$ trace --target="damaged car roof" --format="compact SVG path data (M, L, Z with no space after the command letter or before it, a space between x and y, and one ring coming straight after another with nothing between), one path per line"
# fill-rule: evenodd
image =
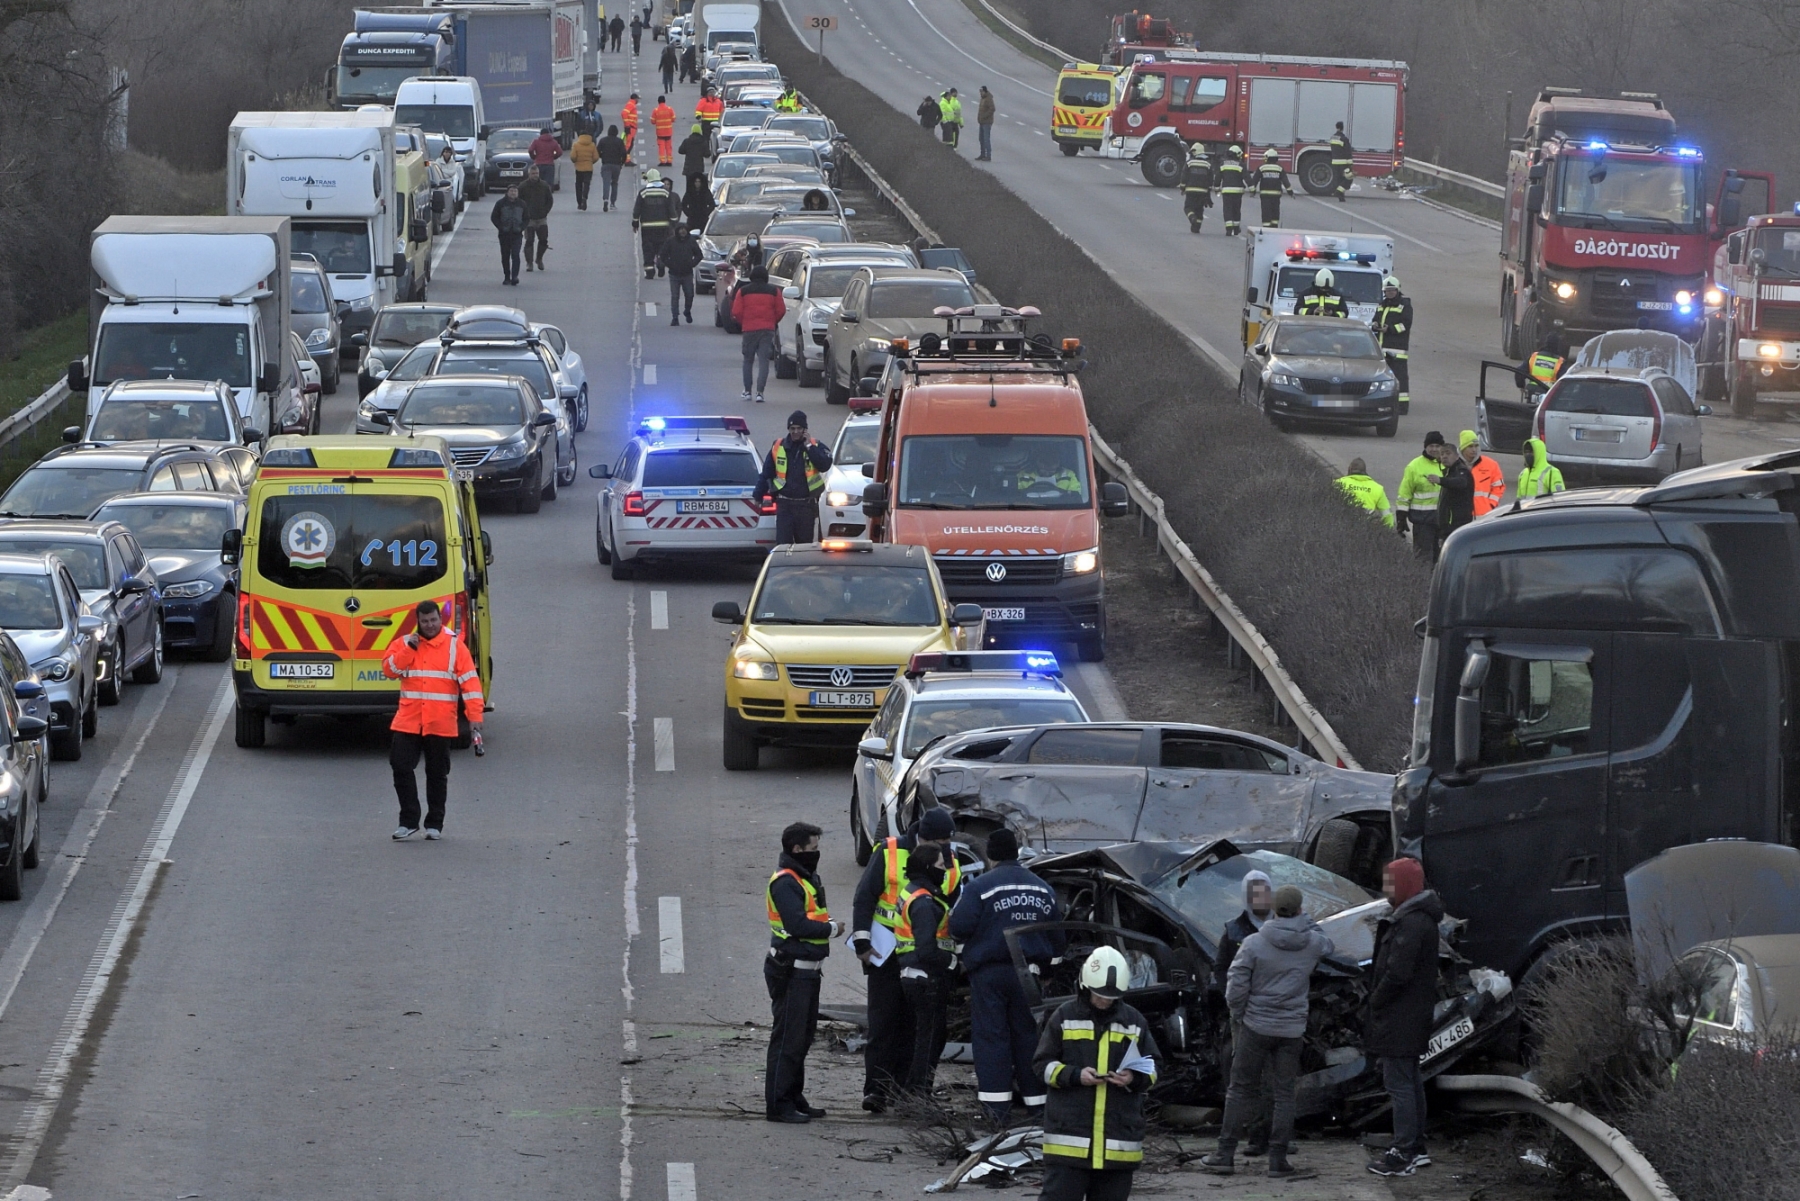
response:
M1733 840L1674 846L1624 874L1628 911L1639 972L1646 980L1660 979L1683 952L1702 943L1767 935L1800 934L1800 850L1784 845Z

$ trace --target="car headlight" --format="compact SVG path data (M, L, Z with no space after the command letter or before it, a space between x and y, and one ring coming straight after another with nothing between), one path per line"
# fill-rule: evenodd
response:
M1693 299L1693 293L1684 289L1676 292L1674 296L1675 302L1679 305L1686 306L1691 304Z
M59 683L69 678L73 670L73 664L70 659L63 657L55 657L32 665L41 679Z
M1709 287L1704 294L1705 305L1712 307L1720 307L1724 302L1725 296L1723 291L1717 287Z
M1577 293L1577 288L1571 281L1555 281L1550 284L1550 290L1556 299L1565 303L1572 301Z
M319 327L309 332L303 342L309 349L327 346L330 339L330 330L325 327Z
M1780 343L1760 343L1757 352L1760 358L1779 359L1782 354L1782 347Z
M871 338L866 341L867 347L872 350L887 351L891 348L891 344L890 340L881 338Z
M827 493L825 499L828 506L838 508L849 506L852 502L851 494L847 492L834 490Z
M370 311L373 306L373 299L370 295L351 299L348 304L353 311Z
M1291 374L1283 372L1273 372L1270 378L1271 383L1277 386L1290 388L1298 390L1302 388L1299 378Z
M358 417L364 420L372 420L375 413L385 411L366 398L359 402L357 409Z
M170 585L162 587L162 593L165 598L182 599L190 599L202 597L214 589L211 582L204 580L197 580L189 582Z
M361 368L364 373L372 376L375 371L385 369L387 365L378 352L370 351L364 351Z
M1092 573L1099 568L1099 553L1098 548L1070 553L1062 556L1063 571L1065 575L1079 575Z
M1374 381L1369 390L1371 394L1384 394L1395 390L1396 382L1393 378Z
M524 459L528 453L524 438L520 437L501 444L492 453L487 461L489 465L499 465L513 463Z
M775 681L780 679L779 667L775 662L743 658L738 658L733 660L732 673L736 678L754 680Z

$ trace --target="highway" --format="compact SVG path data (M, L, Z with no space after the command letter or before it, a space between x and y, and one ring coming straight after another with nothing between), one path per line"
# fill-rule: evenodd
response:
M911 118L923 95L958 87L968 123L959 150L971 162L978 151L973 119L977 89L985 83L997 99L993 162L975 165L991 172L1202 350L1235 388L1242 358L1243 241L1225 236L1216 206L1200 236L1189 234L1177 190L1152 188L1129 161L1063 156L1046 133L1055 71L1013 47L977 19L962 0L778 0L792 22L809 15L836 15L838 28L824 39L827 60ZM1340 473L1352 457L1362 457L1391 494L1427 430L1439 430L1448 438L1475 424L1474 403L1481 360L1499 360L1497 228L1474 217L1379 189L1360 179L1346 204L1301 195L1283 202L1284 228L1386 234L1395 240L1396 271L1415 306L1415 334L1411 349L1411 408L1392 440L1364 431L1293 434ZM1715 415L1705 423L1705 461L1716 462L1800 445L1800 428ZM1510 495L1520 462L1516 454L1501 455Z

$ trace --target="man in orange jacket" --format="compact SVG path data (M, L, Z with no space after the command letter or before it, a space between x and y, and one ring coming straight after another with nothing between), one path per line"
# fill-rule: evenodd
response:
M703 86L701 99L697 102L694 114L696 120L702 124L702 135L710 139L714 127L723 116L724 106L722 99L716 95L711 86Z
M1496 462L1480 453L1479 440L1474 431L1464 430L1459 436L1459 451L1474 477L1473 517L1478 519L1495 510L1503 499L1506 485L1503 471Z
M620 114L627 154L631 154L635 145L635 138L639 122L638 94L633 92Z
M441 839L446 805L450 747L458 734L459 711L466 716L478 751L481 744L483 701L479 677L466 644L444 626L437 602L425 599L416 606L417 632L395 641L382 662L386 676L401 680L400 705L391 725L390 763L400 807L399 826L391 837L400 841L420 832L420 810L415 771L422 755L425 762L428 809L423 820L427 840Z
M658 165L664 167L673 166L673 128L676 117L675 110L668 104L666 95L658 95L658 105L651 111L650 118L655 130L658 155Z

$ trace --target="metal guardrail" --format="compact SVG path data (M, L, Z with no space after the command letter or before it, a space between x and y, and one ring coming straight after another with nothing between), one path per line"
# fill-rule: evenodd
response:
M1506 192L1504 186L1469 175L1440 167L1434 164L1408 158L1403 160L1403 167L1408 170L1494 199L1504 199Z
M27 434L38 424L71 398L72 394L65 379L58 381L35 399L0 422L0 448Z
M1032 35L997 9L987 0L977 0L983 9L1022 39L1044 51L1062 57L1065 62L1082 61L1079 56L1071 55L1065 51Z
M1547 1122L1577 1145L1630 1201L1680 1201L1653 1166L1624 1134L1575 1104L1550 1101L1535 1084L1519 1078L1495 1075L1446 1075L1435 1078L1436 1088L1451 1093L1458 1107L1471 1112L1528 1114Z

